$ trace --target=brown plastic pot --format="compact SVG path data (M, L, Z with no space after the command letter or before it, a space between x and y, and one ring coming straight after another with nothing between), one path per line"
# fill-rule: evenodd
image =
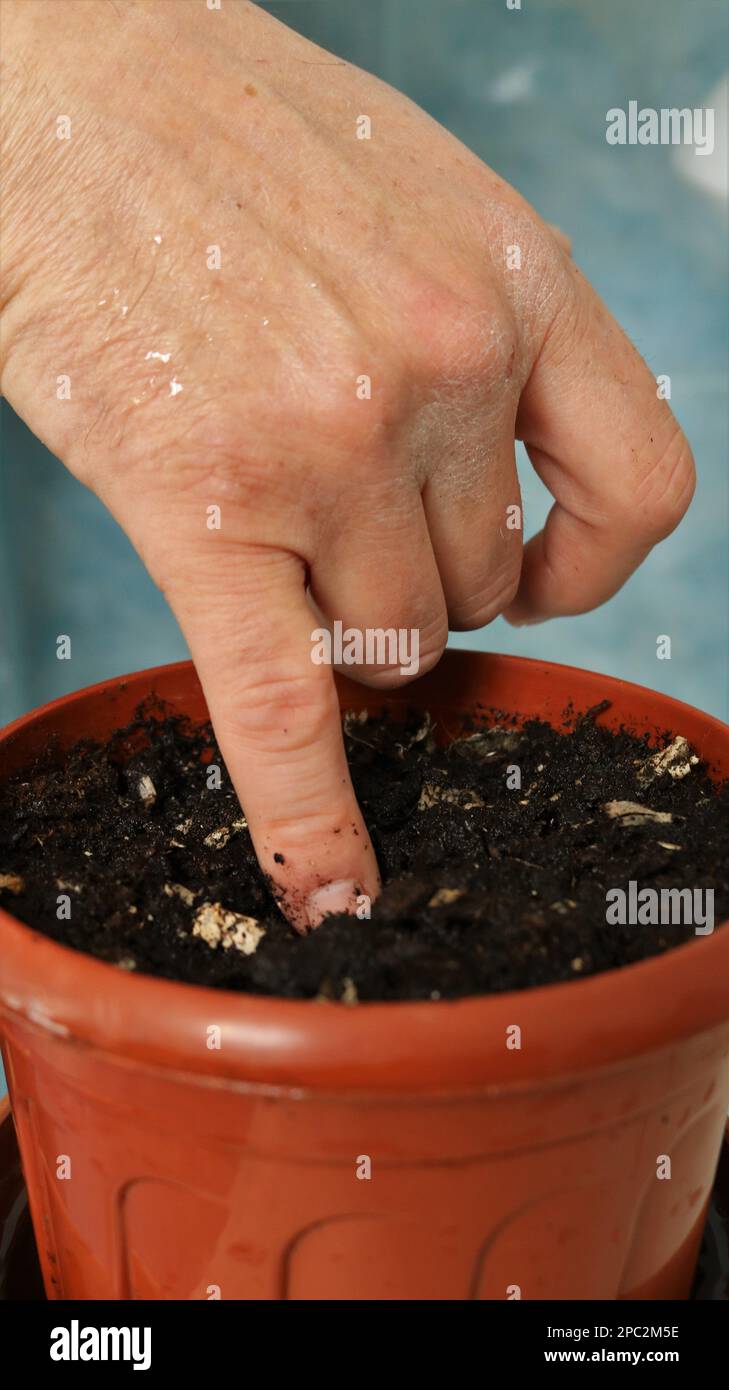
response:
M0 911L0 1007L6 1068L47 1292L55 1298L254 1299L509 1299L687 1298L719 1150L729 1089L729 930L720 929L661 956L583 981L455 1002L343 1005L249 997L132 975L53 943ZM582 710L608 697L613 703L601 720L653 733L670 728L687 736L717 774L729 775L729 729L711 717L646 689L570 668L519 659L452 651L435 671L385 703L394 711L415 700L435 713L446 735L476 703L559 722L568 700ZM105 683L53 703L15 722L0 737L4 776L27 764L53 731L64 746L82 736L106 737L151 690L196 720L207 713L195 673L186 662ZM343 705L374 708L374 692L340 681ZM521 1050L506 1047L507 1027L521 1027ZM209 1025L221 1028L221 1049L207 1048ZM671 1159L671 1179L656 1176L663 1154Z

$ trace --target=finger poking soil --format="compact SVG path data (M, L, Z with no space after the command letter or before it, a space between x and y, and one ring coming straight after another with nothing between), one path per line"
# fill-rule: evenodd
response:
M608 925L605 894L616 887L713 889L715 923L729 916L729 782L716 789L680 733L666 734L657 752L643 740L596 724L602 705L555 730L542 722L509 720L469 729L447 747L437 747L430 718L414 712L403 725L348 712L342 721L353 780L382 870L384 889L370 920L333 916L307 937L297 936L280 915L255 858L249 832L209 726L193 730L177 717L153 718L148 707L104 745L80 744L62 756L51 746L36 764L0 787L0 905L51 938L129 970L238 991L341 1002L351 1007L368 1000L441 999L575 980L656 954L695 936L694 923ZM209 789L205 769L211 760L221 766L222 786Z

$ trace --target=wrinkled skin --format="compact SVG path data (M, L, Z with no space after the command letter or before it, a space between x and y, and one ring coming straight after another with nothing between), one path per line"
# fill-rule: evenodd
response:
M189 642L224 756L246 812L261 864L277 885L284 909L300 929L379 887L376 862L348 776L330 667L311 663L312 616L307 586L320 614L353 627L418 628L421 673L439 661L449 628L477 628L503 612L517 623L582 612L606 600L680 519L694 489L691 453L649 370L570 259L564 243L515 191L403 95L303 39L251 5L225 0L222 10L153 0L1 0L5 62L2 391L35 433L112 510L168 599ZM514 437L522 438L555 503L544 531L522 551L521 531L506 526L507 507L519 503ZM372 686L400 684L398 671L374 667L353 672ZM357 139L357 117L371 119L371 139ZM56 399L60 375L70 377L71 399ZM507 246L520 247L521 269L508 268ZM60 115L71 120L71 139L56 138ZM221 507L220 529L209 529L210 506ZM220 247L221 269L209 268L210 246ZM363 374L372 379L369 400L357 388Z

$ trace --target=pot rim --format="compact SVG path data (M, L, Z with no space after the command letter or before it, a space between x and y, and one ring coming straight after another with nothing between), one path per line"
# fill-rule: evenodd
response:
M729 1024L729 931L718 925L712 933L642 961L585 978L499 994L451 1000L365 1003L354 1006L251 995L123 972L113 965L52 941L0 908L0 1013L9 1025L20 1020L51 1042L64 1040L154 1068L203 1074L211 1080L278 1086L334 1086L336 1090L432 1091L447 1087L496 1086L499 1090L613 1066ZM38 719L133 683L148 687L159 679L190 678L191 661L161 666L100 682L28 712L0 731L0 749ZM537 668L566 677L593 675L563 664L452 649L442 659L462 675L488 666L521 668L525 677ZM605 695L618 689L670 708L673 721L685 713L729 746L729 726L681 702L617 678L594 675ZM519 1024L524 1044L519 1051L506 1049L506 1028ZM221 1050L208 1050L206 1029L215 1023L223 1030ZM381 704L392 698L389 692L376 692Z

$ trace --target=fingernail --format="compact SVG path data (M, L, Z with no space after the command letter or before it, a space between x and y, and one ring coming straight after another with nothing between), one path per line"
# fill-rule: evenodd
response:
M318 927L325 916L355 910L357 895L357 886L354 880L338 880L322 886L309 895L306 902L307 913L310 927Z

